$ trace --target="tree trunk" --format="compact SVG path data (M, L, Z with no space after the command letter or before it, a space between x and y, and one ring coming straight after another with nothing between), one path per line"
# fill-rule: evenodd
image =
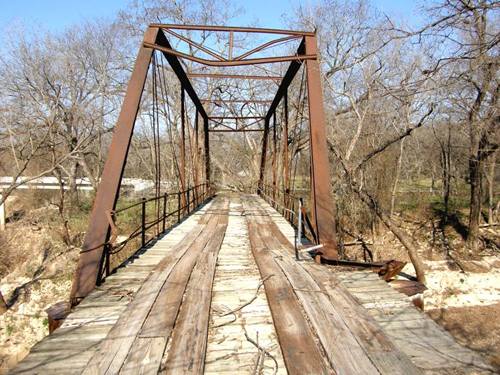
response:
M372 209L378 217L398 239L405 248L415 269L417 280L425 285L425 276L424 265L419 256L417 249L411 240L391 219L380 207L373 197L366 192L358 188L353 181L351 181L353 190L360 198L360 199Z
M58 179L59 187L59 203L57 204L58 208L58 212L62 222L61 237L64 243L69 246L71 245L71 237L69 225L69 222L65 215L65 188L60 168L56 168L54 173Z
M497 151L490 156L490 161L487 176L486 174L488 185L488 223L493 225L495 218L494 220L495 203L494 198L495 176L495 167Z
M69 169L67 173L68 194L67 194L70 203L70 207L73 207L78 201L77 179L78 177L79 164L78 160L72 160Z
M3 296L0 290L0 315L4 314L7 310L8 308Z
M96 179L86 160L84 155L83 154L79 160L85 174L89 180L91 184L94 191L95 192L97 192L99 175L98 174Z
M472 252L477 252L478 248L479 228L481 208L481 170L482 164L480 160L476 155L470 158L469 163L470 194L470 203L469 220L467 240L467 245Z
M443 192L442 190L444 206L445 211L444 220L447 221L449 214L449 202L451 187L451 132L450 125L448 125L448 134L446 146L440 142L441 150L441 158L443 174L442 173L442 178Z
M395 178L392 191L391 198L390 217L392 217L394 213L395 203L397 188L401 170L402 159L404 147L404 143L405 139L402 139L400 143L400 151L397 163Z

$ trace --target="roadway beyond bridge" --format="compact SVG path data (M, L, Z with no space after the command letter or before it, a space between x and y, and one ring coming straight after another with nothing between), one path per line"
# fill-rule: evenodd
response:
M33 347L30 354L11 372L15 374L135 374L175 373L192 374L407 374L436 373L457 374L489 373L491 369L477 354L457 344L450 335L412 305L407 297L395 291L372 272L335 273L326 266L317 264L311 259L296 262L293 249L294 231L287 221L262 199L254 195L232 195L217 196L148 247L89 294L70 314L59 329Z

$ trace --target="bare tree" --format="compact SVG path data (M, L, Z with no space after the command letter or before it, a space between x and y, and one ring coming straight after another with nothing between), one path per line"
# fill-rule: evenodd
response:
M122 72L118 68L120 61L115 26L106 26L98 22L74 28L61 35L40 35L27 39L12 39L10 51L0 62L2 92L6 110L2 112L1 133L3 142L0 149L10 162L10 167L4 166L5 173L15 177L13 183L4 193L4 199L20 184L41 176L51 174L56 170L64 175L65 183L73 194L76 190L76 179L85 175L97 187L102 161L102 147L106 144L105 135L111 131L117 105L116 97L121 89Z
M500 141L500 117L498 113L499 80L498 76L499 66L498 46L500 41L499 16L500 3L495 0L446 0L428 8L432 21L417 31L405 31L392 27L403 36L420 40L429 39L436 47L432 54L433 63L422 72L429 76L440 77L438 85L448 87L451 92L448 100L463 123L467 124L469 139L468 176L470 187L470 206L467 244L474 253L478 250L479 229L481 208L483 165L486 159L498 148Z

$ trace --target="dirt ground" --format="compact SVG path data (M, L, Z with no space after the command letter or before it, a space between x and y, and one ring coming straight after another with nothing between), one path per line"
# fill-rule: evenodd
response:
M467 347L483 354L495 367L500 374L500 303L491 305L463 307L449 307L445 309L433 309L426 312L437 322L452 334L459 343Z

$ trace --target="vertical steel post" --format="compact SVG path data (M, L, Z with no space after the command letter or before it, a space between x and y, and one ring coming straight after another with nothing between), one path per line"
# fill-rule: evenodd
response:
M234 37L234 33L231 31L229 34L229 50L228 54L229 60L231 60L233 56L233 51Z
M110 266L110 246L111 245L107 244L105 246L105 268L105 275L106 277L109 276L111 271Z
M142 198L141 207L141 243L142 247L144 247L146 243L146 198Z
M297 231L297 235L295 243L295 250L296 260L299 260L299 253L298 251L301 246L302 236L302 198L299 199L298 218Z
M165 193L163 199L163 214L162 229L162 233L164 233L166 228L166 215L167 197L167 193Z
M192 151L192 154L194 158L194 169L195 167L194 176L194 186L198 186L199 184L199 173L200 169L199 165L200 161L199 154L200 156L199 143L199 114L198 110L195 110L195 150L194 154ZM196 189L195 193L196 197L196 201L198 201L198 192Z
M180 223L181 219L181 192L177 192L177 200L178 210L177 208L178 223Z
M265 167L266 161L266 156L268 140L269 128L269 121L267 117L266 117L264 125L263 137L262 144L261 161L259 178L258 187L258 193L260 194L261 191L263 191L264 187Z
M6 217L5 201L0 204L0 231L5 231ZM0 200L2 199L2 195L0 193Z
M190 212L190 203L191 205L190 198L190 188L188 188L187 191L187 214L191 213Z
M115 208L119 193L123 173L136 118L152 55L153 49L141 45L127 89L122 108L115 127L107 159L101 177L101 181L95 199L78 264L73 281L70 297L72 304L76 304L82 298L89 294L95 288L103 260L103 247L109 236L110 227L106 217L106 212ZM149 27L145 33L144 42L155 43L158 37L159 28Z
M185 207L186 205L186 198L185 194L186 186L185 176L186 166L186 155L185 132L185 91L183 87L181 87L181 136L180 159L180 173L179 180L180 178L181 189L184 193L182 196L182 206Z
M320 67L318 60L306 60L306 70L309 108L310 152L311 174L311 215L313 222L314 228L317 234L319 242L325 246L321 250L323 258L335 260L338 259L337 243L335 229L335 208L330 189L330 179L329 164L326 137L326 130L324 114ZM316 36L305 36L305 50L306 54L313 55L317 55L317 41Z
M276 202L277 178L277 131L276 127L277 123L276 118L276 110L273 114L273 146L272 167L272 183L273 191L272 196L274 201L275 199Z
M210 158L209 137L209 121L208 117L204 117L204 144L205 166L205 182L208 184L207 189L209 188L211 179L210 162Z
M282 160L283 176L283 189L285 193L284 198L284 203L286 208L288 208L290 201L289 196L290 192L289 175L288 145L288 88L284 95L283 102L283 111L284 116L283 127L283 132L282 136L283 142L283 156ZM290 218L290 214L287 214L287 218Z

